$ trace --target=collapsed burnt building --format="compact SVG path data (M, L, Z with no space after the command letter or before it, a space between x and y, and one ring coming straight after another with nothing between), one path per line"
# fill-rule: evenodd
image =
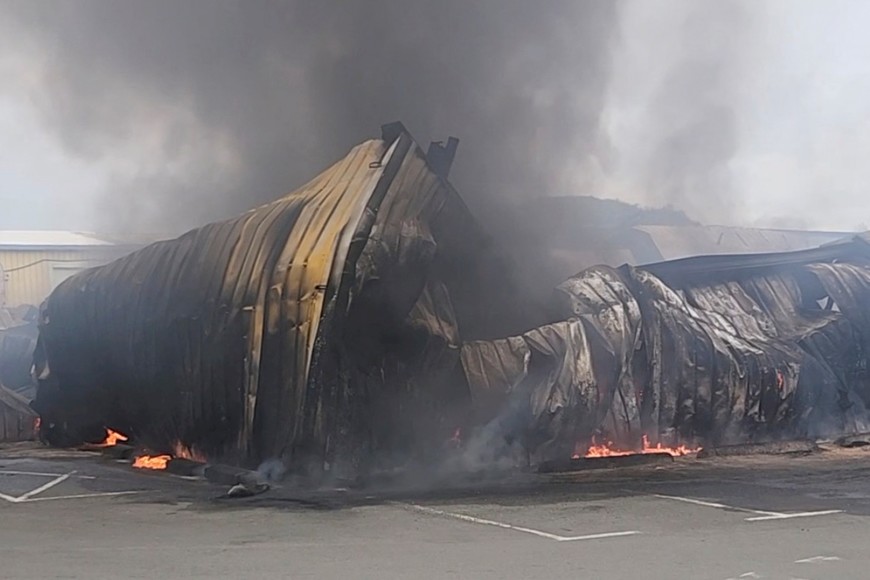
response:
M103 438L106 427L126 434L150 449L167 452L180 445L213 459L251 465L278 458L295 472L352 474L436 456L448 439L473 438L493 447L520 442L536 461L567 456L598 436L625 446L639 446L642 440L717 443L865 429L870 395L866 365L870 287L870 247L863 238L802 252L691 258L637 267L592 267L558 285L550 308L544 315L517 288L509 265L447 180L457 143L452 139L423 151L400 123L383 126L382 137L362 144L301 189L230 221L211 224L67 279L42 305L34 369L40 385L33 406L42 418L41 437L58 446Z
M442 423L462 398L459 356L462 339L489 338L519 331L522 305L517 305L491 244L446 178L458 143L433 143L425 154L399 122L382 127L382 138L365 142L299 190L230 221L208 225L173 240L156 243L110 264L80 273L61 284L43 304L35 365L39 386L33 406L41 414L43 439L61 445L102 438L107 426L157 450L169 450L177 442L210 458L251 465L276 458L301 471L355 471L377 456L406 457L455 428Z
M818 436L868 430L870 398L866 350L870 335L870 244L860 235L848 241L811 250L773 254L706 256L664 262L641 267L592 267L556 287L553 322L512 338L467 342L461 356L471 391L491 400L519 398L525 407L529 445L541 459L569 457L577 443L586 445L597 437L630 448L640 448L643 437L651 443L690 441L716 445L753 440Z

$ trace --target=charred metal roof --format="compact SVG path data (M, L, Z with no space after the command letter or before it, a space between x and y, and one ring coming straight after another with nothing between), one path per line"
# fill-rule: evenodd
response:
M670 284L690 283L694 281L701 281L705 278L724 278L768 272L797 265L813 263L833 263L838 261L849 260L870 263L870 243L865 235L854 235L823 246L798 251L745 254L702 255L644 265L642 269L649 271Z
M516 336L490 341L473 341L463 344L462 364L475 400L520 400L527 416L521 421L534 454L545 460L568 457L576 443L588 443L596 436L628 446L639 446L642 436L672 444L679 438L713 444L790 436L824 436L870 429L870 385L866 345L870 340L870 247L865 236L857 236L832 245L795 252L694 257L637 267L595 266L579 273L557 286L554 322Z
M849 234L843 232L811 231L707 225L680 225L676 226L641 224L634 228L648 234L663 259L671 260L700 255L715 254L735 254L781 252L809 249L841 239Z
M278 457L293 465L324 469L355 456L346 449L384 445L394 420L412 421L407 414L386 413L378 425L371 425L374 409L402 404L390 389L399 389L420 400L441 395L426 383L443 368L456 368L460 324L463 336L478 337L498 331L510 316L495 307L500 292L510 295L501 266L487 256L488 243L446 177L456 142L434 148L435 166L400 123L384 126L382 138L367 141L297 191L231 220L196 229L176 239L154 244L110 264L78 274L61 284L44 304L36 359L41 380L35 406L41 411L45 433L74 431L76 426L110 427L164 450L176 442L226 460L249 462ZM491 298L484 304L470 298L482 291ZM410 357L423 364L398 363ZM389 379L389 368L401 375Z

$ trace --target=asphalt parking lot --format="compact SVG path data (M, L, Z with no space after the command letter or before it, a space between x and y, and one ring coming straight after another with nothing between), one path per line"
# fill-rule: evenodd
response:
M870 488L870 450L835 450L802 457L780 456L678 461L671 465L544 476L520 475L427 488L301 491L282 487L246 500L227 500L221 487L160 473L144 473L91 456L19 452L0 454L0 572L2 578L391 578L679 578L862 579L870 576Z

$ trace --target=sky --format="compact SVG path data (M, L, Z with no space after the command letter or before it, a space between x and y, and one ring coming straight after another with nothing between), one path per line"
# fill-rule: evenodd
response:
M581 3L546 1L535 4L542 14L531 14L519 3L456 3L461 18L442 18L430 3L413 1L400 19L369 37L356 31L369 26L336 1L333 9L307 11L290 1L271 11L268 3L188 2L176 13L169 2L143 13L105 10L95 2L57 2L51 15L31 10L32 4L10 0L0 5L0 229L179 230L233 214L301 185L365 137L377 137L379 122L404 119L419 140L461 138L453 183L468 197L481 190L490 198L509 204L534 195L597 195L649 206L673 205L702 223L852 231L870 226L870 124L870 36L865 33L870 4L857 0L676 0ZM437 32L421 39L428 26Z
M770 227L846 230L865 229L870 219L870 198L865 193L870 182L870 129L870 39L863 24L870 18L870 4L858 1L761 0L749 7L742 35L730 44L704 30L710 45L696 47L690 54L729 52L733 78L715 90L732 92L729 98L737 117L736 146L726 165L730 179L730 208L718 207L712 212L702 210L712 201L700 187L675 204L705 222ZM623 49L617 56L611 97L606 115L614 149L624 152L622 166L612 170L603 184L609 196L639 203L662 201L645 189L642 171L645 144L656 143L656 137L646 133L645 115L658 83L684 46L680 42L672 16L660 2L635 3L623 15Z

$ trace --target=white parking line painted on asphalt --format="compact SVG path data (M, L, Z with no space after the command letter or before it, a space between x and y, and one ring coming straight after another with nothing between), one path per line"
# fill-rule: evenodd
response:
M18 502L22 502L51 488L67 480L75 472L71 472L60 476L47 483L32 490L18 497L16 501Z
M658 494L653 494L653 497L683 502L701 506L739 512L757 514L755 517L747 517L744 521L753 522L780 520L821 516L843 513L843 510L825 510L804 512L786 513L752 509L684 497Z
M797 560L793 563L799 564L806 563L819 563L833 561L840 561L841 559L835 556L815 556L813 557Z
M749 571L740 575L736 577L730 577L725 580L752 579L760 579L764 577L753 571Z
M785 513L765 516L746 518L746 521L751 522L766 521L799 518L822 516L843 513L843 510L822 510L818 511L791 513Z
M42 497L37 497L24 500L20 503L29 503L50 501L76 499L80 499L117 496L130 495L144 493L146 491L139 490L135 491L102 492L60 496Z
M0 493L0 499L12 503L27 503L43 501L51 501L69 499L77 499L112 496L126 495L143 493L143 491L96 492L96 493L46 497L34 497L62 483L72 477L76 476L76 472L73 471L66 474L48 474L28 472L16 472L15 475L41 476L45 477L57 475L54 479L31 490L17 497ZM97 479L94 477L86 476L89 479Z
M623 537L641 534L641 531L629 531L609 532L576 536L563 536L529 528L466 515L414 504L401 503L401 505L422 513L451 518L472 523L496 527L526 533L560 542L590 540Z
M757 514L765 516L778 516L783 514L775 512L757 510L727 505L719 503L677 496L654 494L653 496L658 498L678 501L686 503L731 511L736 511Z
M50 477L58 477L64 474L56 473L33 472L27 471L5 470L0 470L0 475L22 475L27 476ZM84 479L93 480L97 477L85 475L75 474L71 476L78 479Z

